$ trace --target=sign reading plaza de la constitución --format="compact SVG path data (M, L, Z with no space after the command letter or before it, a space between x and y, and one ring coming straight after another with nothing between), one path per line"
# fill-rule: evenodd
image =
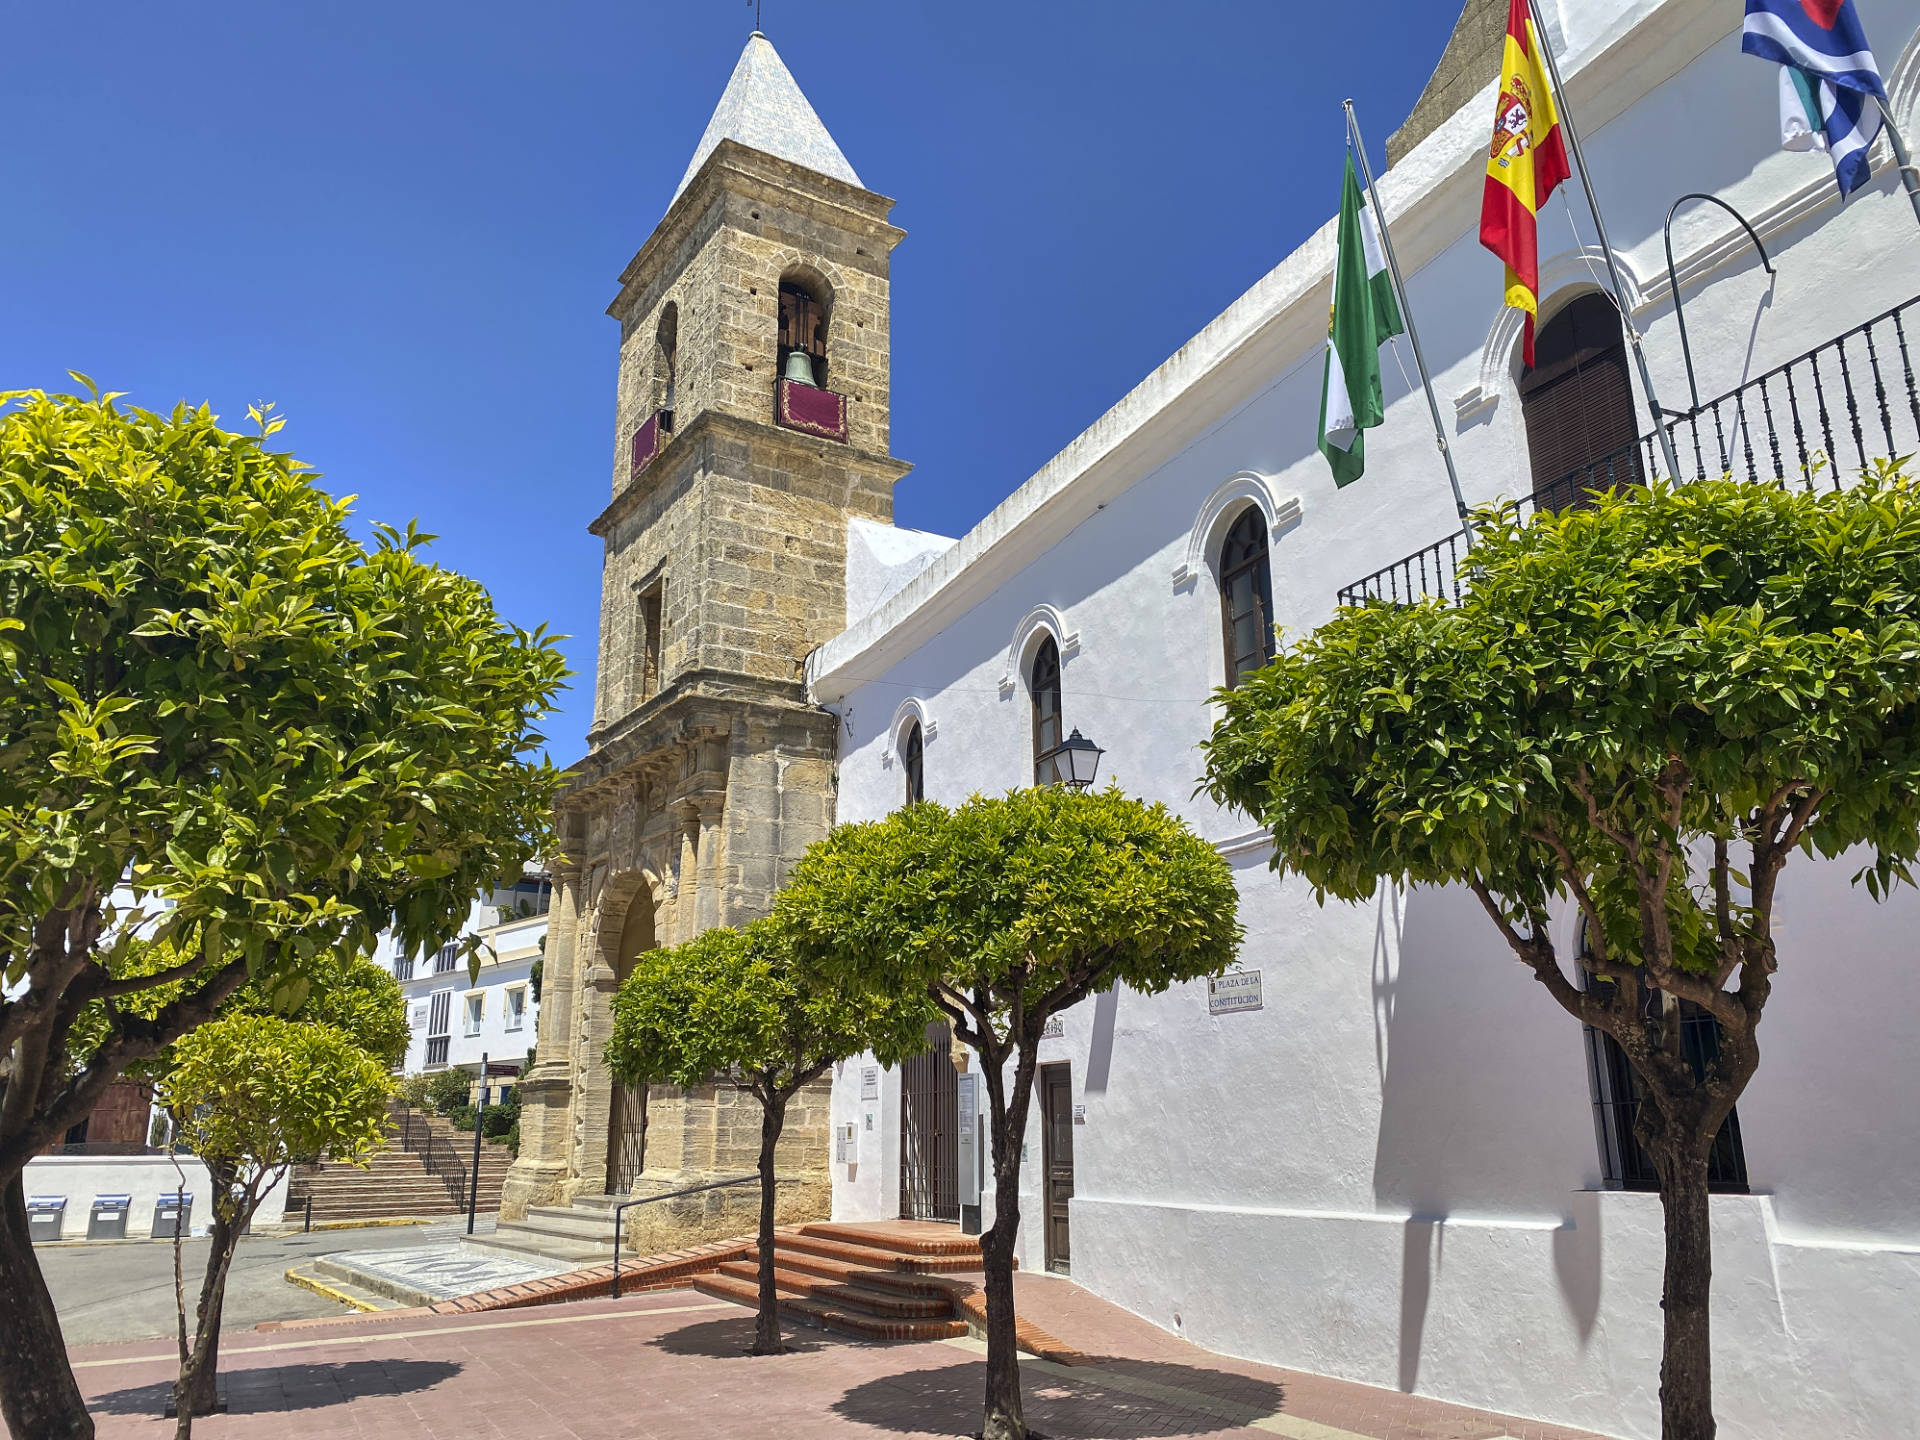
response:
M1260 970L1251 970L1230 973L1208 980L1208 999L1210 1016L1259 1010L1263 1008Z

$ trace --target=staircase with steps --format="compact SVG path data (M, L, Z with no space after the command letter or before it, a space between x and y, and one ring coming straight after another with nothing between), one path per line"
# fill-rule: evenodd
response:
M961 1337L969 1330L957 1304L958 1292L973 1287L940 1278L981 1270L979 1242L947 1225L905 1221L871 1225L819 1223L777 1231L774 1242L775 1276L781 1312L787 1319L867 1339L920 1341ZM692 1284L699 1292L758 1309L758 1247L747 1258L721 1264L716 1271L694 1277Z
M614 1207L622 1198L609 1195L580 1196L569 1206L530 1206L523 1221L501 1221L489 1235L466 1238L464 1244L477 1248L586 1264L608 1261L612 1259L615 1228Z
M368 1168L335 1161L295 1166L289 1182L286 1216L291 1223L305 1217L308 1196L313 1200L312 1219L326 1221L463 1214L466 1210L472 1162L473 1133L457 1131L444 1117L395 1107L389 1114L389 1144L374 1155ZM496 1212L511 1157L503 1145L482 1142L477 1207L482 1214Z

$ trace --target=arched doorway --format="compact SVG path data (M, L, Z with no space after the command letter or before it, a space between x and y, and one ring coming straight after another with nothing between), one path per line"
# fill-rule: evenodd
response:
M626 1195L645 1167L646 1086L626 1087L615 1080L612 1090L608 1136L607 1194ZM656 945L652 897L643 884L628 902L612 966L618 983L626 981L638 956Z

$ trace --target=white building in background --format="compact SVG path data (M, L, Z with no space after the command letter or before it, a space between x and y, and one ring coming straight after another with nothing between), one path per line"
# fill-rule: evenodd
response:
M392 970L406 997L411 1038L403 1069L407 1075L459 1067L478 1075L484 1055L491 1077L519 1074L535 1041L538 1002L532 970L542 957L552 885L544 872L530 865L521 880L476 899L458 940L426 955L401 955L390 937L383 937L373 961ZM476 936L481 963L477 980L471 976L463 941Z
M1452 584L1458 528L1423 400L1387 362L1389 409L1362 482L1338 492L1314 447L1333 248L1331 220L950 549L915 535L849 544L849 629L809 660L810 694L843 717L838 819L878 818L919 792L948 803L1033 782L1036 746L1074 727L1107 749L1101 780L1178 809L1235 867L1247 937L1233 1006L1193 983L1152 999L1122 990L1082 1004L1045 1045L1024 1176L1022 1264L1068 1271L1083 1286L1211 1349L1633 1438L1657 1436L1662 1214L1629 1136L1630 1080L1517 968L1466 893L1420 889L1322 909L1304 884L1272 874L1267 836L1193 794L1214 691L1238 662L1260 663L1266 622L1296 635L1327 619L1342 593L1415 593ZM1642 333L1687 471L1794 472L1817 451L1842 470L1919 447L1920 231L1882 143L1873 184L1842 207L1827 158L1780 151L1775 69L1740 53L1734 0L1547 0L1545 7L1623 270L1631 324ZM1717 1165L1714 1338L1722 1433L1752 1440L1881 1440L1920 1433L1920 1059L1919 896L1878 905L1849 884L1852 861L1789 866L1766 1054ZM1475 0L1451 49L1489 82L1445 115L1451 76L1439 74L1381 186L1469 501L1570 493L1602 461L1631 479L1647 413L1584 215L1556 201L1543 216L1539 365L1521 372L1517 313L1501 309L1501 269L1476 238L1500 28ZM955 1214L952 1083L910 1082L855 1061L835 1081L835 1218ZM1920 0L1859 0L1906 132L1920 137ZM1671 221L1677 297L1662 248L1670 206L1697 191L1736 207L1765 242L1773 274L1725 210L1691 202ZM1690 392L1675 303L1683 299L1699 395ZM932 1151L902 1144L908 1130L947 1137Z

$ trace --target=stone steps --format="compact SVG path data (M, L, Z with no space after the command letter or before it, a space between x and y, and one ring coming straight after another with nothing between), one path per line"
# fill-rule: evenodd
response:
M774 1276L777 1290L784 1296L794 1295L887 1318L922 1319L951 1319L951 1299L945 1294L916 1296L876 1286L829 1279L789 1268L776 1261ZM758 1260L727 1262L719 1266L715 1274L731 1279L744 1281L758 1292Z
M966 1335L969 1325L957 1306L955 1291L935 1275L980 1269L978 1240L941 1227L908 1230L897 1227L810 1224L775 1232L774 1275L781 1314L795 1321L870 1340L926 1341ZM758 1309L758 1246L742 1259L723 1263L711 1272L695 1276L692 1283L700 1292Z
M325 1162L295 1167L288 1186L287 1215L305 1218L310 1196L313 1220L320 1221L465 1214L472 1169L472 1132L457 1132L446 1118L414 1112L409 1126L417 1147L430 1146L439 1170L429 1169L421 1149L403 1150L398 1148L399 1127L397 1121L390 1127L388 1147L376 1153L366 1167L340 1162ZM476 1208L490 1214L498 1210L501 1192L511 1159L503 1147L482 1143Z
M530 1229L515 1222L499 1224L489 1235L464 1238L463 1245L480 1249L511 1252L517 1255L545 1258L584 1265L610 1261L612 1257L611 1237L604 1243L563 1239L543 1230Z
M864 1339L920 1342L964 1336L968 1330L967 1322L956 1318L909 1320L884 1317L843 1305L830 1304L782 1290L779 1297L780 1314L796 1321ZM758 1289L755 1283L716 1275L696 1276L692 1286L701 1293L731 1301L758 1310Z

